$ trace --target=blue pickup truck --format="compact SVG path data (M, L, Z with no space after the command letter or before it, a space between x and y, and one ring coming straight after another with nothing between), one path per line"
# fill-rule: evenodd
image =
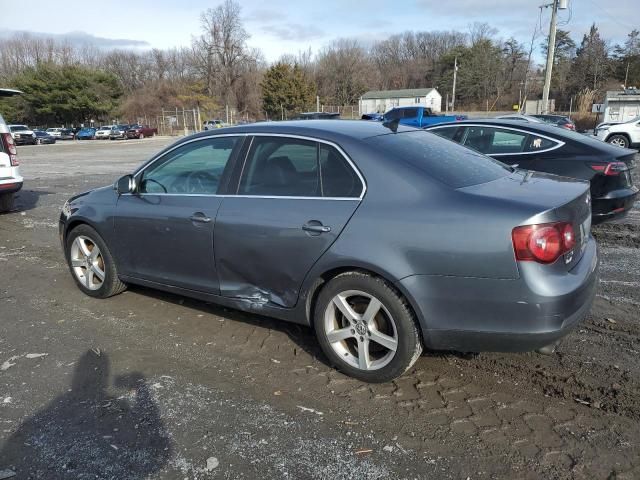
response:
M397 107L392 109L385 113L383 121L388 122L398 120L400 124L421 128L439 123L454 122L468 119L466 115L439 115L432 112L431 108L422 106L409 106L405 107Z

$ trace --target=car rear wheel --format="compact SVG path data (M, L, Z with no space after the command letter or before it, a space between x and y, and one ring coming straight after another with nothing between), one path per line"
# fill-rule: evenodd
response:
M10 211L13 207L14 199L14 194L12 193L2 193L4 194L0 194L0 212L6 212Z
M323 288L318 297L314 314L314 326L321 347L333 365L346 374L364 381L376 383L389 381L401 375L415 363L422 351L422 342L413 312L404 299L382 279L361 272L348 272L335 277Z
M613 135L607 139L607 143L624 148L628 148L629 144L629 140L623 135Z
M107 298L120 293L126 289L126 284L119 280L115 264L107 246L98 233L91 227L87 225L80 225L72 230L67 237L66 248L67 261L72 275L79 288L87 295L98 298Z

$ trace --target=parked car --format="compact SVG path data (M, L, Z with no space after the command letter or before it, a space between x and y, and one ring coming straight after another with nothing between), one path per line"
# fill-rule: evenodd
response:
M97 129L95 136L97 140L104 139L102 140L109 139L111 132L112 128L116 127L113 125L108 125L106 126L102 126Z
M505 163L524 169L550 173L590 181L593 206L593 222L597 223L623 216L632 208L639 190L633 184L631 169L635 167L634 162L635 150L623 149L611 146L584 135L545 124L524 123L506 120L479 120L433 127L428 130L481 152Z
M150 127L146 125L135 124L128 127L130 128L126 130L126 134L127 138L131 139L135 138L140 139L147 137L154 137L157 133L157 128Z
M305 121L260 123L193 135L176 142L112 185L71 197L60 215L60 236L70 272L78 287L89 296L103 298L122 292L128 283L140 284L314 327L319 342L330 361L349 375L371 382L389 381L405 372L419 357L422 348L468 351L520 351L548 347L576 326L590 309L598 278L598 252L590 231L589 182L518 170L420 129L358 121Z
M91 127L87 127L79 130L76 134L76 139L79 140L92 140L96 139L96 133L97 129Z
M332 119L340 119L340 113L336 112L304 112L297 115L294 119L297 120L316 120L321 119L325 120Z
M556 126L575 131L576 129L575 125L569 117L561 115L543 114L538 115L532 115L532 117L539 119L546 123L552 124Z
M361 116L361 119L364 120L379 121L383 121L384 117L384 115L379 113L366 113Z
M45 131L39 130L35 130L34 132L36 136L36 144L40 145L43 144L55 144L56 142L56 137L53 136L49 134Z
M216 129L225 127L224 126L224 122L223 124L222 120L216 120L209 120L204 122L203 126L203 130L207 131L208 130Z
M384 114L383 121L388 122L398 121L399 124L420 128L435 124L447 122L458 121L468 118L463 115L441 115L433 113L432 108L421 106L411 106L409 107L397 107L390 110Z
M0 212L5 212L9 211L13 208L14 198L14 194L22 188L23 184L23 178L20 173L16 144L12 133L0 114ZM13 89L4 89L0 88L0 98L5 97L9 97L21 94L21 91Z
M59 128L56 127L52 128L48 128L45 132L54 137L59 138L61 134L62 128Z
M126 133L129 128L129 125L124 124L126 125L117 125L112 128L109 134L109 139L111 140L124 139L122 140L127 139L127 133Z
M62 140L72 140L76 137L72 129L68 128L64 128L60 130L60 134L59 138Z
M14 140L16 145L36 145L36 136L33 130L31 130L28 126L24 125L8 125L9 128Z
M517 114L513 114L501 115L493 118L500 120L507 120L538 124L541 123L547 123L541 119L537 118L534 116L522 114Z
M636 147L640 147L640 117L638 117L629 121L621 123L602 123L597 126L594 133L598 139L616 146L625 148Z

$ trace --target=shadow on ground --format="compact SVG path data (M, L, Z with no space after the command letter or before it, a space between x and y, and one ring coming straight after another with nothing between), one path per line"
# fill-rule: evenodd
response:
M38 206L41 197L45 197L49 195L55 195L55 192L32 190L25 190L23 189L14 194L14 203L13 208L9 211L0 213L0 215L9 215L34 209Z
M31 478L62 479L94 478L103 479L143 479L160 470L167 462L171 454L171 444L158 409L141 374L134 373L118 377L114 380L114 387L123 391L121 396L114 396L108 393L110 371L108 355L98 350L89 350L77 362L70 391L50 401L47 406L25 421L7 441L0 452L0 470L9 469L16 472L15 479Z

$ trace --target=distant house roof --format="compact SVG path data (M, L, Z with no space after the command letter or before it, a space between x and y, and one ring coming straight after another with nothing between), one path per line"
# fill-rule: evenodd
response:
M372 91L367 92L361 96L362 99L376 99L399 98L405 98L420 97L425 96L435 90L435 88L422 88L418 89L406 89L394 90Z

